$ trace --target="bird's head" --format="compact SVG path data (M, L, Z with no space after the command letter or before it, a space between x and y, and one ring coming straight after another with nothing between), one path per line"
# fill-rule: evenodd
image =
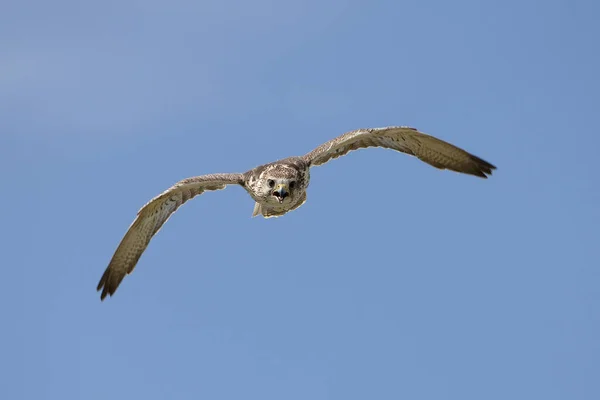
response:
M270 190L270 196L281 204L287 201L286 199L290 200L295 197L294 195L294 191L296 187L296 181L292 179L271 178L266 180L267 186Z
M301 194L300 176L296 169L287 167L285 168L273 168L265 172L261 177L262 196L268 203L283 204L295 203Z

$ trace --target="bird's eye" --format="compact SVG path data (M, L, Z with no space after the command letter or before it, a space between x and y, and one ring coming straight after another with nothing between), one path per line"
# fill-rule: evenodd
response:
M273 188L275 184L274 180L270 179L267 182L269 187L272 188Z
M291 181L289 184L289 188L292 189L295 187L296 181Z

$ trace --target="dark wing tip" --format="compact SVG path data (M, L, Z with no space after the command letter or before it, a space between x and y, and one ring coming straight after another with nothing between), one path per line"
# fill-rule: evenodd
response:
M126 274L120 274L112 270L109 265L105 271L99 282L97 286L97 291L103 290L102 291L100 298L102 302L105 299L107 295L112 296L115 292L119 286L125 275Z
M498 169L494 165L476 156L470 154L470 158L473 162L474 169L469 173L487 179L487 177L492 175L493 170Z

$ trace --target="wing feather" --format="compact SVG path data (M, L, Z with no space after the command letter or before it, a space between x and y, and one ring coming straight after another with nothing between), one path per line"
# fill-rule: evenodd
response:
M390 127L355 130L344 134L318 147L303 157L312 166L317 166L355 150L371 147L379 147L388 148L414 156L427 163L439 169L446 169L485 178L497 167L482 159L477 157L458 147L412 128L403 126Z
M97 287L98 291L102 290L101 297L102 301L108 295L112 296L125 276L133 271L139 259L147 247L152 238L169 218L182 204L205 191L210 191L223 189L229 184L243 184L243 174L211 174L184 179L151 200L142 207L120 243L104 273L101 278Z

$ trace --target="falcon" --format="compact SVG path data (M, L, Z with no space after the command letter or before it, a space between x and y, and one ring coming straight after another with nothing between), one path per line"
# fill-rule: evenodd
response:
M187 201L205 192L224 189L228 185L240 185L245 189L255 202L252 216L261 215L266 218L281 216L299 207L306 202L311 167L320 165L355 150L371 147L380 147L394 150L414 156L436 168L487 178L496 167L486 161L471 154L460 148L410 127L402 126L354 130L326 142L305 155L287 158L259 166L244 173L227 173L203 175L184 179L152 199L142 207L117 248L97 287L103 301L107 295L113 295L126 275L131 273L152 238L175 211Z

